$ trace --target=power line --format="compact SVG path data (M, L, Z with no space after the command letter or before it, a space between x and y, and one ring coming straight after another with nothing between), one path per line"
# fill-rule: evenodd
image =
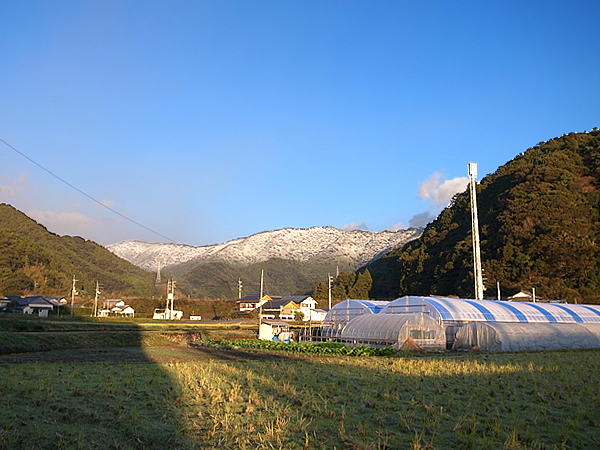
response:
M1 138L0 141L20 155L46 172L68 186L94 202L105 208L113 213L138 226L158 236L171 242L176 243L176 241L157 232L151 229L128 217L94 198L81 190L67 181L43 166Z

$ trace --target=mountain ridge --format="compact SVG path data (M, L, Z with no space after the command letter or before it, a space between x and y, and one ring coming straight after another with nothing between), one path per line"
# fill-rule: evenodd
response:
M297 228L290 227L257 233L247 237L238 238L219 244L200 246L194 246L183 244L173 244L149 243L141 241L126 241L106 247L114 254L148 271L156 271L159 266L163 268L183 264L191 266L208 262L223 262L233 265L245 266L273 259L280 259L304 262L314 260L334 260L338 258L347 260L357 268L362 266L395 248L417 238L423 230L416 228L410 228L405 230L374 232L359 230L346 231L330 226L323 227Z
M94 296L96 281L100 280L103 286L103 292L108 295L154 296L154 280L152 275L118 257L104 247L96 243L77 236L59 236L12 206L0 202L0 291L1 295L28 295L37 294L66 296L72 290L72 277L77 276L77 290L81 292L81 298Z

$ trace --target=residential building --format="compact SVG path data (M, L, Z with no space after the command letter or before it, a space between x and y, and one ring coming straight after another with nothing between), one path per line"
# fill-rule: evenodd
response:
M272 300L274 298L281 298L279 297L271 297L267 295L261 297L257 294L251 294L245 296L239 300L237 302L239 306L239 311L252 311L258 308L262 305L268 301Z
M282 320L294 320L297 312L300 312L300 306L293 301L284 297L270 300L262 305L262 319L273 319L278 318Z

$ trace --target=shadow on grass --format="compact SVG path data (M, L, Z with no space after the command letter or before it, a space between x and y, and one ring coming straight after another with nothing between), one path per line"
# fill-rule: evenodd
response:
M187 436L178 405L187 401L177 378L177 365L183 362L198 365L211 361L233 362L294 359L284 354L270 355L259 352L225 350L205 347L193 348L184 343L165 341L164 332L173 334L174 325L152 326L159 331L149 331L134 322L105 322L83 317L51 319L17 316L0 316L0 361L0 375L4 381L0 403L0 448L191 448L203 447L203 438Z
M3 394L0 400L2 415L0 419L0 448L193 448L195 444L180 432L179 418L173 405L181 395L179 388L165 371L149 357L146 349L160 336L146 334L134 323L105 323L79 317L56 320L32 320L0 318L0 337L7 347L22 352L0 355L0 373L3 380Z

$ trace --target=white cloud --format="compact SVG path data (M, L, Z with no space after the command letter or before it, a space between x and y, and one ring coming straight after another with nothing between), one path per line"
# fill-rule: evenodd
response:
M352 223L344 225L342 228L343 230L348 231L358 230L369 231L369 229L365 221L358 223L352 222Z
M423 200L430 199L430 204L428 210L424 212L414 215L409 221L409 227L423 227L435 219L441 210L449 205L453 198L457 193L464 192L469 182L469 177L455 177L446 181L440 172L435 172L419 186L418 193L418 197Z
M469 177L458 177L448 180L443 180L442 173L436 172L421 184L418 191L418 195L420 199L431 199L431 203L436 206L446 207L450 202L455 194L459 193L464 191L469 182Z
M423 200L432 197L435 191L440 184L440 181L442 177L442 174L438 172L433 173L428 179L423 182L419 188L418 193L419 198Z
M54 233L62 235L66 234L73 235L78 235L84 237L89 235L89 233L105 225L99 221L86 216L78 212L63 212L43 211L35 209L26 211L28 215L39 223L43 225Z

